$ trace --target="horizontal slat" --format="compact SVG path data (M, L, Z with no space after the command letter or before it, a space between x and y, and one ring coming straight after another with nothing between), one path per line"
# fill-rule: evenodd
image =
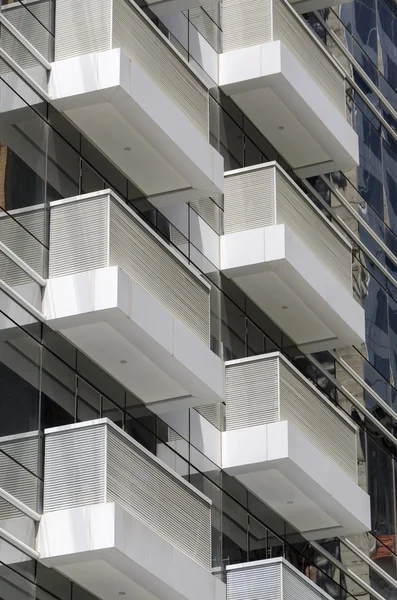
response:
M278 562L253 566L247 564L247 568L241 568L227 572L227 600L281 600L285 599L292 600L288 595L284 596L282 588L282 564ZM299 600L303 600L302 596Z
M222 7L223 51L226 52L259 44L273 41L272 4L271 0L223 0Z
M102 425L93 425L88 428L80 428L46 433L45 440L44 502L44 512L62 510L87 505L100 503L106 501L105 479L106 475L106 428Z
M284 362L280 362L280 379L281 411L280 416L281 420L288 420L308 439L327 456L333 460L352 479L357 483L357 447L356 432L336 410L331 406L307 384L292 371Z
M276 187L275 183L276 171L274 164L270 163L258 169L250 169L228 173L225 178L224 189L224 232L227 234L276 224Z
M230 430L261 425L275 422L279 420L279 359L275 357L265 357L261 360L256 360L249 362L238 363L226 365L226 430Z
M142 16L134 3L127 0L113 0L113 48L121 48L144 69L154 82L175 104L207 139L209 134L209 102L208 91L189 68L158 34L152 26Z
M182 482L140 450L133 440L129 443L124 436L109 428L108 433L107 494L108 501L115 501L163 538L182 551L208 570L211 568L211 507Z
M108 228L109 194L105 194L94 199L90 197L81 199L77 201L51 205L50 216L50 243L49 278L58 277L108 266Z
M36 475L38 468L38 453L39 439L38 434L27 437L23 435L19 437L13 435L14 439L7 438L4 442L0 437L0 487L34 511L38 511L38 480ZM7 513L1 512L0 519L21 516L20 511L8 503L2 503L3 510L7 509Z

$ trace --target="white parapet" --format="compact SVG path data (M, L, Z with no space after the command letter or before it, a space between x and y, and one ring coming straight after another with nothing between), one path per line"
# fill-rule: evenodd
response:
M211 574L211 501L107 419L45 430L44 513L39 526L38 547L41 562L59 571L103 600L116 600L122 592L126 597L155 598L162 600L225 600L225 585Z
M282 169L275 162L229 172L225 178L225 234L221 238L221 270L232 279L305 351L315 351L362 343L365 338L365 325L364 310L354 298L352 288L352 249L349 243Z
M283 0L270 0L259 5L255 2L225 0L223 4L223 25L224 53L219 56L219 85L239 106L301 177L356 167L359 161L357 136L347 119L344 75L340 67L289 3Z
M279 352L226 363L226 430L222 435L222 468L236 478L289 522L308 539L320 539L337 535L359 534L369 530L371 526L369 495L358 486L357 446L359 442L357 426L339 408L334 405L288 361Z

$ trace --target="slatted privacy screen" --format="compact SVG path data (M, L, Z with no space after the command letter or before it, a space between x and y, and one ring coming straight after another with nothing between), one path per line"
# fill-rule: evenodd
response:
M278 224L286 225L308 246L329 272L333 274L348 291L352 292L352 261L351 248L330 223L317 209L307 196L298 188L282 168L273 162L254 167L230 172L225 177L224 214L224 224L225 234Z
M37 478L39 454L39 434L36 430L35 432L9 436L0 438L0 488L1 488L31 509L35 511L39 510L38 499L38 486L39 482ZM19 517L21 516L21 512L10 504L4 501L0 506L0 520Z
M54 0L34 0L27 3L14 2L1 6L1 14L28 40L43 57L49 61L53 61L53 37L51 33L53 30L54 6ZM19 59L12 54L10 55L20 64Z
M45 430L45 461L44 512L52 511L105 502L115 502L149 528L208 570L211 568L211 503L181 478L106 418L81 424Z
M209 95L206 87L190 68L180 55L166 40L132 0L68 0L57 0L55 50L55 59L59 60L85 54L120 48L145 71L154 82L173 102L208 140L209 134Z
M226 430L230 430L267 424L279 421L288 421L321 451L338 465L353 481L357 482L357 428L346 416L323 395L279 353L272 353L258 357L226 363Z
M78 197L70 201L52 203L50 210L50 250L49 273L50 277L57 277L104 267L117 265L126 272L190 330L209 346L210 339L210 288L157 235L144 225L140 218L117 197L107 190L102 193L90 194Z
M336 66L325 49L317 41L302 19L294 10L286 0L223 0L223 53L279 40L285 45L302 65L320 88L344 116L345 112L345 97L344 78L342 73Z
M304 575L282 558L278 558L248 563L227 569L227 600L330 600L330 597Z

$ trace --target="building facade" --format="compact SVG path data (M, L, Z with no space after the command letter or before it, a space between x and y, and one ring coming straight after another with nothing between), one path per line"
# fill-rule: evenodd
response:
M228 0L203 6L194 0L15 0L2 0L0 20L0 600L268 600L279 599L392 600L397 598L397 382L397 12L393 0L353 0L334 7L326 0Z

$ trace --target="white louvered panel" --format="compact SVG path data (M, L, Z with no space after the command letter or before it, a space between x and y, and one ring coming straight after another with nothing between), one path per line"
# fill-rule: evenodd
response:
M280 420L287 420L328 457L332 459L353 481L357 482L357 448L356 431L321 395L316 393L309 385L282 361L280 361Z
M309 34L306 30L301 22L301 18L294 11L285 0L273 0L274 14L274 39L283 42L311 76L320 89L324 92L342 114L345 115L345 101L344 80L342 75L327 56L327 50L323 51Z
M224 189L224 230L225 234L272 225L276 222L275 168L275 167L271 164L258 168L225 176Z
M32 278L20 267L11 259L0 249L0 279L8 285L12 287L31 283L33 282Z
M212 198L201 198L203 199L194 200L189 203L193 210L216 232L219 236L221 233L223 212L219 206L214 202Z
M126 0L113 0L113 48L121 48L134 60L141 66L154 82L174 103L207 139L209 134L209 98L208 91L189 68L165 42L155 30L154 26L146 21L132 1Z
M50 32L53 28L53 8L54 4L52 0L39 0L35 2L29 2L28 9L23 5L18 3L2 6L1 13L47 60L52 60L52 37Z
M222 420L222 403L213 403L215 404L210 404L199 406L194 409L207 420L215 427L219 430L221 430Z
M304 198L288 179L283 175L281 171L277 170L276 188L277 208L277 224L285 224L311 249L317 258L321 260L329 271L334 274L343 286L350 292L352 291L352 265L351 250L340 238L337 234L321 217L309 200Z
M45 249L40 240L42 239L44 231L44 210L34 210L24 213L17 214L13 217L4 213L0 213L0 241L4 244L40 276L44 276L44 255ZM32 281L28 276L27 281Z
M38 480L36 476L38 468L38 452L39 438L37 433L27 437L23 434L19 437L14 435L14 439L7 438L5 442L0 439L0 487L33 510L38 511ZM15 516L20 516L19 511L12 511L9 506L7 510L7 516L0 514L0 519Z
M209 289L198 279L172 254L153 236L134 219L133 215L128 212L116 201L112 199L110 207L110 231L109 260L110 266L118 265L155 297L158 301L206 344L209 345L210 335L210 302Z
M56 202L51 206L50 221L50 244L49 277L58 277L108 266L108 229L109 195L105 194L102 196L93 198L91 197L79 199L75 201L57 204Z
M226 364L226 431L230 430L261 425L275 422L279 420L279 378L278 357L270 356L265 356L258 360L232 364Z
M190 21L209 44L219 53L221 49L222 34L220 29L217 25L219 18L219 5L217 4L202 6L191 8L186 12Z
M82 427L73 429L57 431L46 430L45 439L44 501L44 512L68 509L80 506L106 502L105 476L106 446L106 429L104 424L96 424L89 427Z
M111 0L56 0L55 27L55 61L95 52L111 50Z
M222 9L223 47L223 52L227 52L260 44L272 41L273 37L272 10L272 0L223 0Z
M285 564L282 571L282 580L284 592L283 597L284 600L322 600L329 597L321 593L321 589L316 586L311 585L308 579L304 576L298 573Z
M175 477L139 448L132 439L130 441L112 428L108 428L107 500L116 502L163 538L208 570L211 568L211 509L209 504L181 481Z
M246 567L227 571L227 600L293 600L290 597L283 594L282 583L282 562L272 562L264 563L250 566L248 562ZM307 600L303 597L298 600Z
M46 70L41 64L11 32L1 23L0 32L0 46L18 65L24 69L35 67L38 69Z

